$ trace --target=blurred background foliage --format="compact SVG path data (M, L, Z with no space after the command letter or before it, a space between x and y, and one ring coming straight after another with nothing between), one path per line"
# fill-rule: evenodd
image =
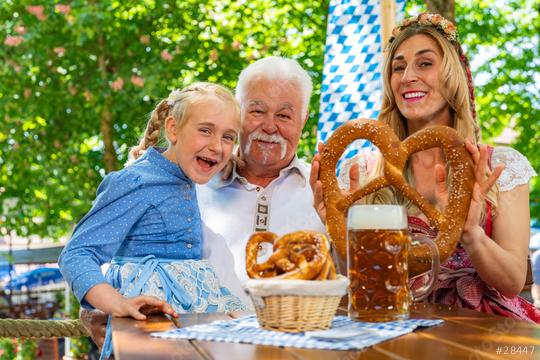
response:
M105 173L123 167L129 147L136 143L155 104L172 90L198 80L218 81L234 89L238 73L249 63L267 55L282 55L297 59L313 76L314 86L310 117L300 143L299 154L309 160L314 148L324 53L328 1L243 0L122 0L3 0L0 4L0 195L0 229L5 233L15 230L20 236L35 235L57 238L70 232L73 226L89 208L97 187ZM473 62L478 108L484 139L487 143L507 126L513 126L519 134L513 145L531 160L536 169L540 171L539 72L538 39L539 27L537 3L531 0L455 1L455 16L464 44ZM536 204L532 214L539 217L540 182L535 182L532 196ZM426 8L424 1L408 1L407 11L410 15Z

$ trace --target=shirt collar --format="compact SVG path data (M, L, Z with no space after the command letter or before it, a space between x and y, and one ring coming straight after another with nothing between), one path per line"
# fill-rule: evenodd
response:
M211 188L216 189L222 188L228 186L236 180L243 184L247 182L245 178L237 173L237 166L236 162L230 177L224 180L222 178L222 173L219 173L212 178L208 184ZM296 154L293 159L288 166L280 170L279 178L285 176L291 172L295 172L299 174L302 178L305 186L307 180L302 170L302 163Z
M187 176L184 172L179 165L173 162L168 159L162 154L165 150L165 148L153 147L149 147L144 153L136 162L138 162L146 160L166 171L172 175L184 181L191 182L193 181L187 177Z

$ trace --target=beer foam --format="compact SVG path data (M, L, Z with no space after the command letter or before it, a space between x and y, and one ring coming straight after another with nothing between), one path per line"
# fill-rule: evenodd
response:
M407 219L407 214L405 210L402 206L394 205L352 205L348 212L348 223L347 228L351 230L400 230L407 229L408 224Z

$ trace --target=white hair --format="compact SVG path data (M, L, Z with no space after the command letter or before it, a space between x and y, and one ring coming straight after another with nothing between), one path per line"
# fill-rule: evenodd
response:
M296 60L275 56L269 56L250 64L240 73L235 93L238 100L241 104L246 95L248 84L252 81L258 78L263 78L271 80L282 80L294 83L300 88L302 100L302 115L306 116L313 87L311 79L309 75L299 64Z

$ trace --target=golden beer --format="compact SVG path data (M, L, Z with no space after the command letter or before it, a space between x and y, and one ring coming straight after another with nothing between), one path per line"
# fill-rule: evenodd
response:
M349 296L349 315L352 319L360 321L376 322L408 319L410 298L408 286L408 272L407 263L410 240L407 228L407 218L405 209L399 206L379 205L377 206L353 206L349 211L348 219L347 248L347 270L350 281Z
M360 321L390 321L408 318L409 306L408 273L407 264L409 240L408 232L403 230L348 230L349 243L348 250L348 276L350 280L349 315Z

